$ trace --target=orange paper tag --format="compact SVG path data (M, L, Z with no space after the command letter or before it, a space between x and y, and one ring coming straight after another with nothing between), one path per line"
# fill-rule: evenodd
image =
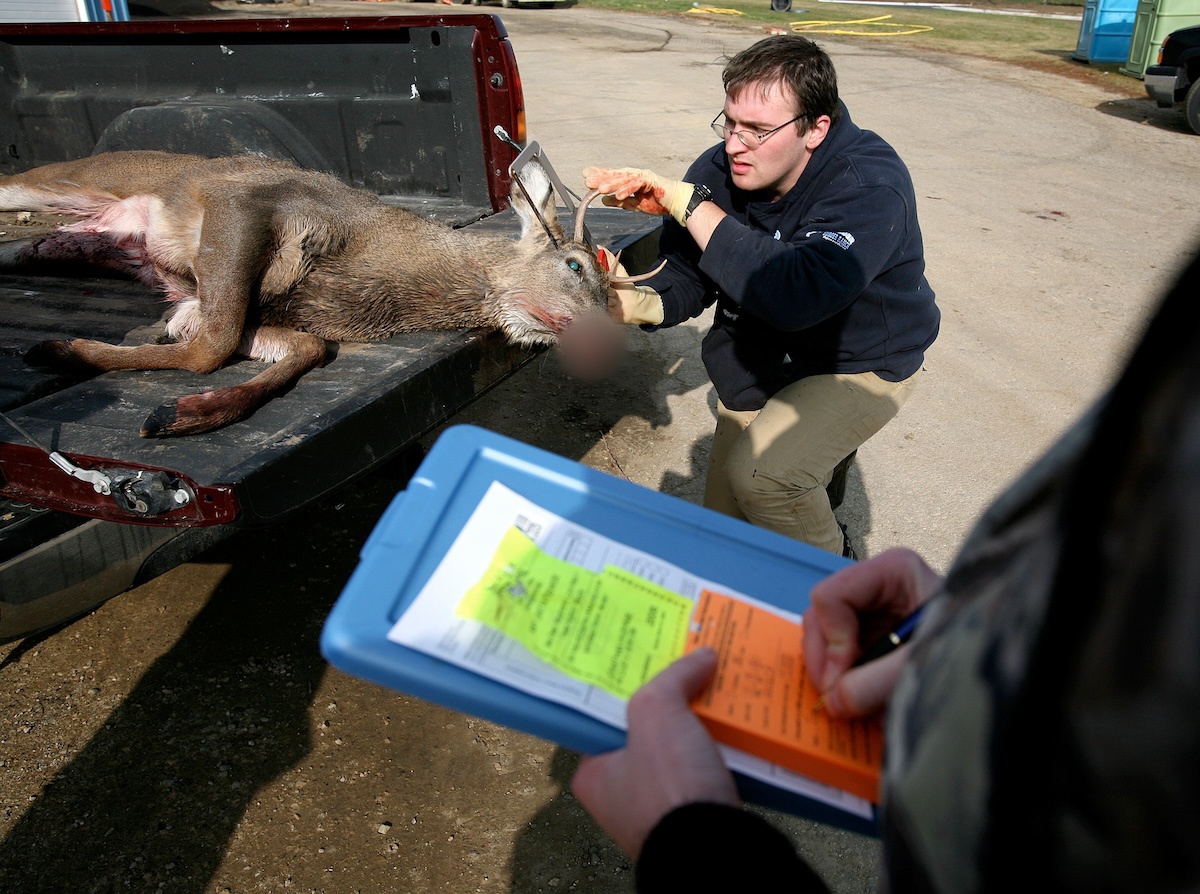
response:
M710 687L691 704L696 714L719 742L765 759L798 773L877 803L883 746L881 717L848 720L831 718L818 704L819 692L808 679L803 657L801 625L761 607L706 590L696 605L686 651L711 645L718 653L718 670Z

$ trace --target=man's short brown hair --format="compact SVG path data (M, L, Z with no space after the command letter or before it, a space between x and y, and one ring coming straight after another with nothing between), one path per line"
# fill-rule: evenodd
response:
M796 102L795 113L804 115L809 125L822 115L828 115L834 124L841 118L836 75L831 58L812 41L799 35L783 35L765 38L732 57L723 71L723 82L726 94L734 98L751 86L763 89L779 84L787 88Z

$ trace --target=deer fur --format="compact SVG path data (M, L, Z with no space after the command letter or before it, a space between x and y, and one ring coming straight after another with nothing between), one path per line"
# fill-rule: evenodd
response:
M567 239L556 218L553 190L543 169L531 164L521 173L525 187L547 224L545 228L514 181L511 199L523 226L519 240L460 231L387 204L330 176L274 159L246 156L213 159L161 152L111 152L0 178L0 209L62 213L79 219L50 233L0 246L0 267L17 268L51 262L80 261L128 274L160 291L175 305L166 328L174 343L120 346L84 339L44 342L27 352L26 362L99 371L126 369L182 369L207 374L239 354L272 364L243 384L173 399L150 414L141 430L144 438L196 434L240 420L327 358L328 342L382 340L402 331L483 327L501 330L514 343L525 346L554 343L565 327L582 314L606 312L609 282L643 278L609 276L582 237L583 213L594 194L581 201L573 239Z

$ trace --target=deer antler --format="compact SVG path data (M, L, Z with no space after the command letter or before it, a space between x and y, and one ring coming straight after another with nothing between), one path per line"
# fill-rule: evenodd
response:
M616 275L610 272L609 275L609 282L617 284L628 284L640 282L650 278L658 274L668 264L665 258L654 270L645 273L633 275ZM613 266L615 270L619 263L620 251L614 257Z
M590 203L603 193L597 189L592 189L586 193L581 200L576 212L574 238L574 242L583 242L585 212ZM622 276L609 272L609 283L631 284L651 278L661 271L666 265L668 261L664 260L658 267L651 271L643 274ZM613 262L613 270L619 265L620 252L616 253Z
M602 194L599 189L592 189L583 196L576 212L574 235L574 241L581 244L584 240L584 219L586 210L592 201Z

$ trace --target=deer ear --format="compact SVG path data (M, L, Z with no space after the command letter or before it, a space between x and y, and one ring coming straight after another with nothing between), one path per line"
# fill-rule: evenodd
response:
M514 177L510 192L513 207L521 222L521 240L527 239L542 240L548 235L561 246L567 241L558 221L553 189L550 179L541 166L534 162L524 166Z

